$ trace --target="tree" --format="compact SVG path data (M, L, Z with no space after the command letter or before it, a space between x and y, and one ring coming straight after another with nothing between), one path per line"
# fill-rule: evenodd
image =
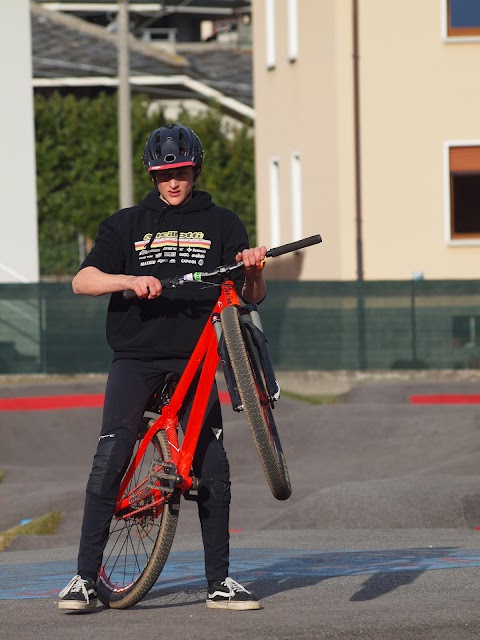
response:
M79 264L79 233L94 240L99 222L118 209L117 95L102 93L92 99L54 93L49 96L37 95L35 99L35 113L40 269L42 274L75 274ZM236 128L224 126L219 109L213 105L204 115L192 117L184 110L177 119L194 129L204 145L206 160L205 168L196 186L211 192L215 200L223 206L237 211L246 225L252 245L255 237L253 138L246 127ZM148 98L142 95L135 95L132 100L132 136L135 201L139 201L152 186L141 160L144 145L149 133L164 122L163 111L153 108Z

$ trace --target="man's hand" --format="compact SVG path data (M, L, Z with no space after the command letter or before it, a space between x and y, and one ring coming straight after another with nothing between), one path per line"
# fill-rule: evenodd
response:
M93 266L89 266L80 270L73 279L72 284L73 293L81 295L99 296L124 291L130 289L134 291L138 297L146 299L152 299L156 298L161 294L162 288L160 281L155 276L138 276L118 274L111 274L105 273Z
M266 253L267 250L265 246L250 248L244 250L236 255L236 262L243 261L243 265L245 270L247 279L250 277L254 277L258 274L255 272L261 272L264 266Z
M265 246L246 249L236 255L236 262L243 261L245 276L245 283L242 290L242 296L245 301L250 302L258 303L265 297L267 289L265 281L263 277L263 269L265 262L267 248Z
M160 296L162 289L160 281L155 276L130 276L126 281L125 289L129 289L134 290L138 298L147 299L153 299Z

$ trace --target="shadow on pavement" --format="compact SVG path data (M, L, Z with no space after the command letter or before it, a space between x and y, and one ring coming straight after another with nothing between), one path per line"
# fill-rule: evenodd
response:
M475 567L480 567L480 551L451 547L421 548L381 550L316 551L250 549L235 549L235 569L231 575L262 600L278 593L314 586L323 581L338 577L372 574L349 600L353 602L372 600L385 595L402 586L410 585L421 575L430 570ZM190 564L190 569L194 569L190 576L178 576L178 566L192 559L187 554L177 566L176 579L183 582L177 586L167 585L163 588L159 585L136 607L165 608L201 603L205 600L206 586L200 567Z
M414 582L424 571L403 571L392 573L379 573L374 575L367 579L360 590L352 596L351 601L358 602L372 600L387 594L402 586L408 585Z

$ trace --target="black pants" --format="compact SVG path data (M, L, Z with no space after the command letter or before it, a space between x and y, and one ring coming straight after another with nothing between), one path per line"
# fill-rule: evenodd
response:
M150 362L123 359L113 362L107 382L101 433L86 490L86 497L78 560L78 573L84 577L96 575L100 567L121 480L130 460L147 400L157 388L166 372L182 373L186 364L186 360L165 360ZM205 568L207 580L223 580L228 576L229 556L229 519L230 489L229 466L223 443L223 433L219 436L213 430L222 429L222 418L217 389L215 385L208 403L205 418L193 463L194 476L201 478L198 506L205 556ZM184 419L185 425L191 408L191 402Z

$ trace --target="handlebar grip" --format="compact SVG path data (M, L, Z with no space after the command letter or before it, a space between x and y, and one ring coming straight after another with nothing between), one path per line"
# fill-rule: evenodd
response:
M128 289L123 291L123 298L127 301L133 299L137 297L137 295L134 290ZM160 281L162 288L166 288L167 289L172 287L172 283L174 279L170 278L166 278L168 279L161 279Z
M316 244L323 242L320 234L312 236L308 237L301 240L290 243L268 250L266 254L267 257L274 257L298 250Z
M123 291L123 299L127 301L137 297L137 295L134 290L128 289Z

